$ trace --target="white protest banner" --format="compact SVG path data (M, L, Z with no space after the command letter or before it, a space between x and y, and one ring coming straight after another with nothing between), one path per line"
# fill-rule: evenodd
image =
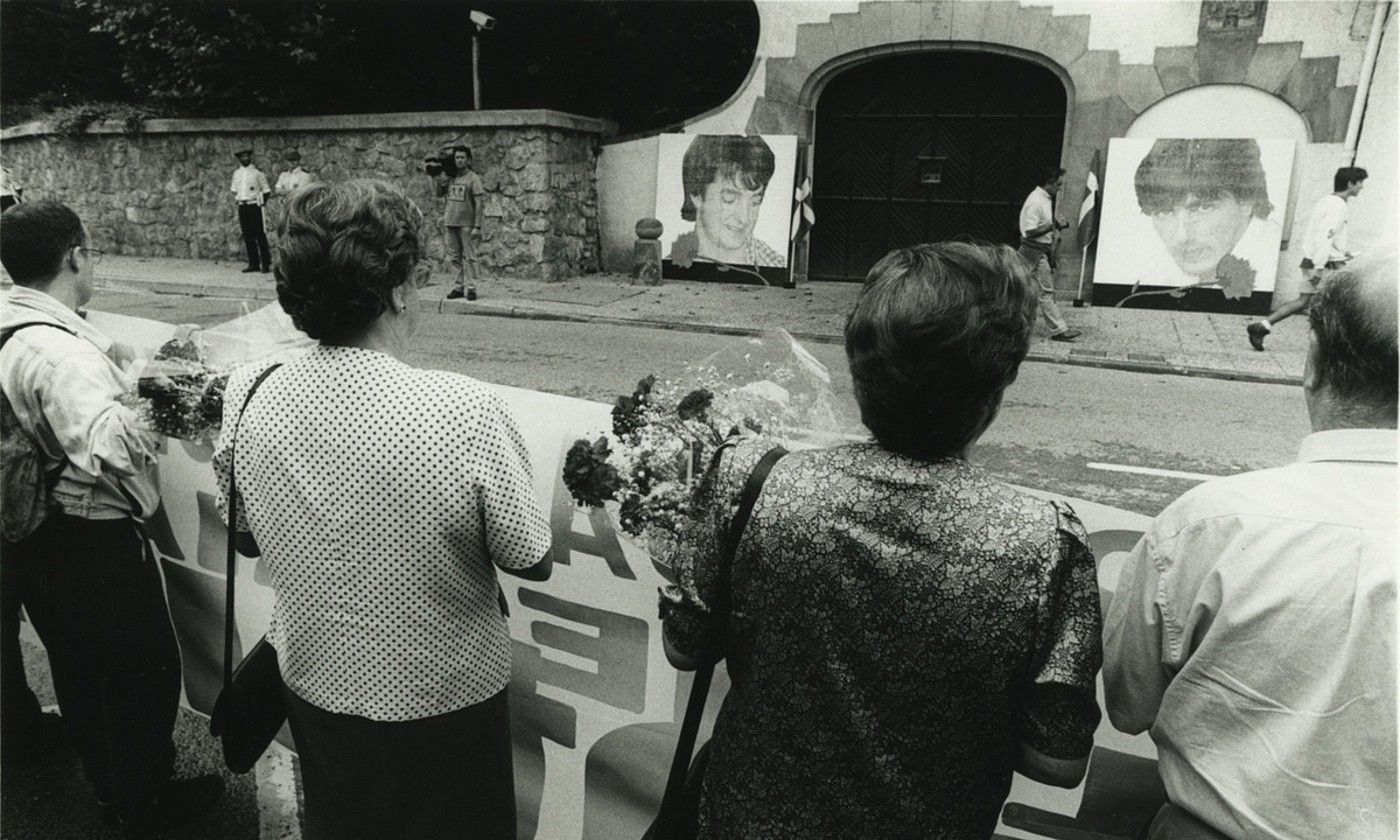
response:
M661 642L656 590L666 582L662 568L616 530L610 513L577 508L561 480L561 463L569 444L611 428L610 405L495 385L515 415L530 451L537 494L547 505L554 538L555 569L550 581L537 583L501 576L510 609L509 625L515 642L511 696L520 838L571 840L640 837L658 808L690 682L667 664ZM226 531L217 510L210 446L172 440L159 465L163 504L148 524L148 532L163 567L169 604L181 646L186 706L206 715L212 708L221 680ZM1119 565L1147 522L1147 517L1089 502L1069 498L1085 524L1100 562L1100 589L1111 594ZM272 602L269 573L258 559L239 558L236 657L252 646L268 626ZM1015 777L1008 812L1069 819L1080 805L1084 791L1051 788ZM89 320L118 341L149 346L168 339L173 325L94 312ZM1095 744L1121 754L1152 758L1151 741L1115 733L1104 723ZM706 738L729 682L721 667L717 673L701 734ZM1009 838L1043 836L1002 825L998 833ZM282 743L293 746L284 728Z

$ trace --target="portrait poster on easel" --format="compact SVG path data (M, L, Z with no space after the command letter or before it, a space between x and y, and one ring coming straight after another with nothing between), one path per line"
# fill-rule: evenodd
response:
M1295 144L1292 140L1237 138L1117 138L1110 141L1093 294L1094 305L1266 315L1270 308L1280 257L1280 246Z
M663 278L783 286L789 283L790 232L798 138L790 135L760 135L662 134L658 153L656 216L662 223Z

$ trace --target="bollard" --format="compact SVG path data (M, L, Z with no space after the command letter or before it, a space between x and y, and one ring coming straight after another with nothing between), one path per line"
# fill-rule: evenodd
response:
M662 280L661 273L661 246L659 238L663 231L663 225L659 220L652 218L643 218L636 223L635 230L637 237L634 247L632 278L634 285L660 285Z

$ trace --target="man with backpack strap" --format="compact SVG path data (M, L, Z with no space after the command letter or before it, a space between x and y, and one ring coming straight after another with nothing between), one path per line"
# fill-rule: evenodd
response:
M119 401L131 382L116 360L113 341L85 322L78 311L92 296L93 264L101 252L89 246L83 225L70 208L50 200L16 205L0 217L0 261L15 283L0 317L0 381L5 417L5 586L15 587L49 656L55 691L67 728L105 818L119 820L128 836L141 836L204 814L223 791L219 776L171 781L175 754L172 736L180 692L180 659L156 562L140 529L140 520L154 512L160 502L154 469L161 438L138 427L135 413ZM38 508L31 521L14 522L13 509ZM36 470L21 469L27 458L42 465Z

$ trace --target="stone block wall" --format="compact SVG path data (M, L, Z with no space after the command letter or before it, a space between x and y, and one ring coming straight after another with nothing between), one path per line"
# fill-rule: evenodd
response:
M278 174L291 167L284 157L292 148L301 152L303 167L325 181L376 177L400 185L428 217L429 255L440 258L445 251L441 236L442 200L434 195L432 180L422 172L422 159L446 145L465 144L474 150L474 168L482 177L480 264L483 275L553 280L600 269L595 163L599 138L614 129L607 122L547 111L480 112L372 115L244 120L150 120L139 134L122 134L117 126L102 124L79 136L56 136L37 124L15 127L0 134L4 161L31 200L48 197L65 201L79 213L98 247L120 254L224 260L246 259L229 184L237 149L253 148L254 162L274 185ZM279 200L274 197L265 213L269 229L276 227Z

